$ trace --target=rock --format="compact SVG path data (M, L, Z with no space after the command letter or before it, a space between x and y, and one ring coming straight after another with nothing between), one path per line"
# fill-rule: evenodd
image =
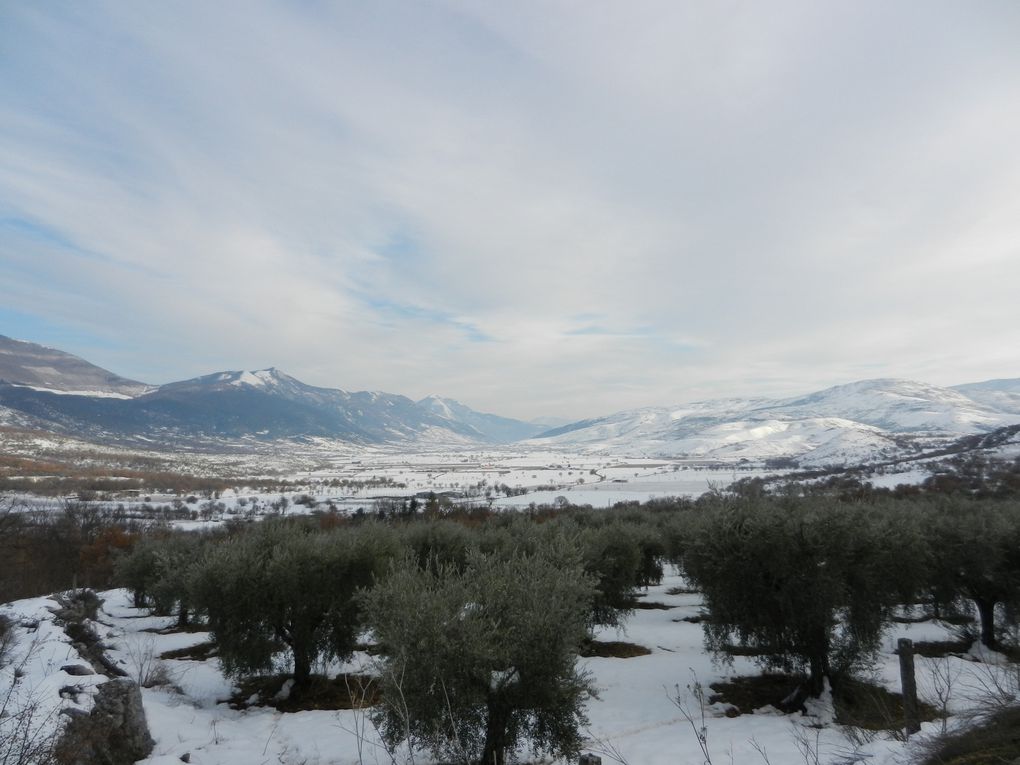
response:
M75 684L77 685L71 685L63 686L59 691L60 698L72 700L76 702L78 701L78 697L83 693L83 686Z
M58 761L72 765L130 765L148 756L154 746L147 724L138 686L130 680L118 678L98 686L92 712L87 716L73 716L57 745Z
M96 673L92 668L82 664L66 664L61 667L61 671L73 676L86 676L93 675Z

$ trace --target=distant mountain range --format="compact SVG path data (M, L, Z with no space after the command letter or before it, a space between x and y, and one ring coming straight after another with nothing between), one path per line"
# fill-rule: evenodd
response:
M643 408L568 424L555 420L529 422L478 412L452 399L432 395L419 401L384 392L355 392L310 386L276 369L222 372L157 387L130 380L57 350L0 336L0 424L54 432L100 441L160 446L197 445L209 448L241 441L322 438L361 444L478 446L521 442L522 446L652 456L676 456L725 461L796 460L804 466L890 459L1020 423L1020 379L988 381L945 388L907 380L883 379L857 382L787 399L722 399L668 407Z
M531 442L551 447L653 455L675 455L724 460L747 459L753 461L792 458L809 465L858 462L899 456L965 435L990 432L1020 422L1020 380L1001 380L944 388L908 380L876 379L836 386L804 396L782 399L722 399L688 404L670 408L644 408L575 423L546 432Z
M123 378L67 353L0 336L0 408L0 422L102 440L143 442L149 444L253 438L264 440L309 437L338 439L360 444L401 443L485 444L519 440L545 431L546 426L476 412L454 400L431 397L418 402L401 395L378 392L355 392L310 386L276 369L222 372L155 387Z

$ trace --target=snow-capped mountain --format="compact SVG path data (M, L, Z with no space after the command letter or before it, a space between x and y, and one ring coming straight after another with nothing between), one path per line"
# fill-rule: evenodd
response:
M536 445L638 454L757 460L796 458L803 464L826 464L887 459L963 435L986 432L1020 421L1010 391L1020 389L1020 381L1001 381L949 389L906 380L880 379L841 385L806 395L784 399L730 399L699 402L671 408L644 408L571 424L545 433L530 442ZM972 387L985 392L982 399L965 394Z
M418 405L435 414L473 429L482 435L486 440L496 443L507 443L527 439L542 432L547 429L539 424L525 422L492 414L480 413L453 399L433 395L418 401Z
M870 425L895 433L955 433L964 434L993 429L1013 422L1009 413L981 403L959 391L909 380L889 379L876 379L836 386L805 396L784 400L766 408L772 412L793 417L812 416L835 416Z
M1007 412L1020 415L1020 379L1003 379L954 386L953 390L957 391L973 400L1000 411Z
M251 372L232 370L165 385L131 399L57 394L16 385L0 384L0 403L59 430L94 437L110 436L169 441L198 437L207 439L325 437L363 443L414 441L427 437L442 442L477 442L485 439L468 426L435 415L404 396L377 392L353 392L310 386L273 368Z
M796 460L805 465L848 463L898 458L950 443L957 439L1020 423L1020 380L996 380L944 388L908 380L884 379L860 381L786 399L724 399L624 411L547 430L541 425L478 412L452 399L432 395L417 402L401 395L310 386L276 369L221 372L155 387L122 378L69 354L0 336L0 426L47 430L96 440L144 442L148 446L200 442L210 444L254 438L264 440L318 437L359 444L470 445L517 442L534 446L655 456L676 456L731 461Z
M148 443L179 443L190 439L223 440L253 437L261 439L321 437L360 443L441 443L450 444L503 442L534 434L542 429L493 415L482 415L451 399L431 399L419 404L404 396L381 392L354 392L308 385L274 368L252 371L221 372L156 387L128 380L62 351L0 337L0 425L53 431L102 440L139 440ZM484 426L484 431L472 427L471 421Z
M64 393L76 393L82 395L127 398L139 395L153 389L153 386L124 378L90 363L74 355L33 343L21 341L0 335L0 380L38 389Z

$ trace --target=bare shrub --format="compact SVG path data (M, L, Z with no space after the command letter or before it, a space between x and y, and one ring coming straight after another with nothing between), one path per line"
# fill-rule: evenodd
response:
M37 646L37 641L32 641L16 666L7 664L0 668L0 743L0 765L50 765L55 762L54 752L59 727L56 718L59 708L59 704L49 704L25 685L25 666ZM8 658L16 642L15 632L9 620L6 620L5 639Z
M127 643L125 649L131 668L130 677L139 686L143 688L166 687L176 687L179 677L171 671L169 666L156 654L155 639L152 634L145 634Z

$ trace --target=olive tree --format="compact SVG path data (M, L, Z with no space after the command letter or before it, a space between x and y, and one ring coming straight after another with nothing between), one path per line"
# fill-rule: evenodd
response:
M209 535L198 532L177 532L142 539L135 544L134 548L116 561L114 571L116 581L132 591L134 606L139 607L150 605L157 614L168 616L176 607L179 627L188 626L191 610L190 578L193 567L202 559L205 547L209 541Z
M800 695L819 695L826 677L834 679L863 665L876 651L891 607L899 601L921 559L919 554L901 542L875 508L851 506L821 499L802 500L758 498L719 501L709 504L694 517L683 564L690 580L702 590L709 615L704 624L707 647L722 654L733 641L756 652L758 662L771 669L808 672L808 680Z
M980 642L991 650L1000 647L996 626L996 610L998 606L1020 606L1020 505L1014 502L952 498L944 501L929 514L928 532L931 587L944 602L959 598L968 599L974 603L980 619Z
M527 517L500 518L482 531L479 546L483 552L506 554L513 552L534 553L546 544L565 545L577 549L584 571L591 576L595 589L588 617L592 625L620 626L634 607L637 589L643 582L643 534L634 524L607 520L606 514L574 512L540 524Z
M466 565L468 551L476 542L473 534L464 526L453 521L442 519L428 519L411 522L402 530L402 541L412 552L421 568L425 568L431 564L449 564L460 570Z
M471 551L463 571L449 564L432 564L422 570L413 556L403 560L387 578L365 594L369 622L382 648L379 671L383 701L376 711L376 722L386 743L392 746L404 741L413 747L430 749L436 756L462 763L480 762L499 765L515 761L516 752L527 743L533 751L568 757L578 753L581 741L579 730L586 722L582 705L594 693L589 678L575 667L578 648L588 635L588 615L595 588L575 551L551 541L529 550Z
M141 608L149 604L152 590L159 578L157 552L160 542L158 538L143 538L136 543L133 548L116 559L114 567L114 580L117 585L125 587L131 591L134 607Z
M312 664L319 656L347 658L353 651L361 627L358 589L369 586L396 550L392 533L383 527L372 525L321 532L302 524L269 521L213 547L196 571L191 584L196 604L204 609L226 674L236 676L272 670L276 656L284 647L291 655L296 691L304 689L310 681Z
M591 574L596 584L596 596L592 602L592 623L619 627L633 609L642 561L642 550L635 531L622 522L583 529L578 540L586 572Z

